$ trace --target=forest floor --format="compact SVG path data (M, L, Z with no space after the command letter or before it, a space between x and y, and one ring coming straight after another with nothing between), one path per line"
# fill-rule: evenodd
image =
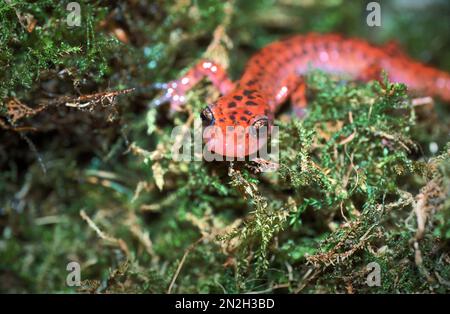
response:
M311 99L307 117L302 120L281 115L275 121L280 128L280 171L258 174L249 163L205 162L175 162L171 157L171 129L187 124L218 93L206 80L189 93L184 111L169 115L166 106L156 108L149 105L159 92L146 88L156 82L165 82L178 77L201 57L209 57L223 65L237 79L250 55L269 42L295 33L331 32L360 37L381 45L394 38L406 53L445 71L450 71L449 4L436 2L424 10L395 2L383 3L383 25L379 28L366 26L364 2L318 1L234 1L209 0L145 1L82 3L80 26L67 26L68 14L65 1L40 1L32 3L11 0L0 2L0 67L0 281L0 292L198 293L276 292L293 293L388 293L409 292L444 293L450 290L450 121L449 106L439 101L414 107L405 85L387 82L343 82L317 71L307 76ZM69 262L80 263L82 286L68 286ZM379 269L380 285L366 282Z

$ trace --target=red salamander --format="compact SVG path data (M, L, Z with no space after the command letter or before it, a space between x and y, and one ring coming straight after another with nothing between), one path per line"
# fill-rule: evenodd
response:
M252 154L262 146L261 142L251 146L249 138L257 136L249 127L259 129L264 126L270 128L277 110L284 101L290 98L294 111L300 115L306 106L305 84L302 78L310 69L319 69L328 73L348 75L356 80L367 81L380 78L381 71L387 71L390 81L405 83L410 90L429 96L436 96L446 102L450 102L450 74L412 60L401 52L383 47L378 47L360 39L347 38L337 35L308 34L295 36L269 44L250 58L240 80L236 82L231 81L221 66L209 60L201 60L182 77L163 85L166 90L165 95L156 100L156 105L166 100L171 103L172 109L176 109L185 102L185 93L206 76L221 92L222 96L203 110L201 116L205 125L214 126L215 130L204 136L208 149L223 156L243 157ZM230 127L244 127L238 132L229 132ZM233 145L228 145L224 138L232 140ZM222 131L225 136L217 136L217 131Z

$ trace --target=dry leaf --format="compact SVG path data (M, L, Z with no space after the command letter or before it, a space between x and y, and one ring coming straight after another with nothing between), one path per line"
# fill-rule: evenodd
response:
M152 169L155 182L160 191L161 190L163 189L164 181L163 177L164 173L163 169L160 163L158 162L154 162L152 166Z

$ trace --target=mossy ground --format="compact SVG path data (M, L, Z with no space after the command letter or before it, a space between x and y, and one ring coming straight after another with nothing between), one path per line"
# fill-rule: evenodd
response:
M0 101L0 292L131 292L142 293L330 292L358 293L399 292L448 292L450 277L450 204L448 188L450 184L449 107L440 102L411 109L405 85L373 82L365 84L342 81L314 71L308 77L311 100L307 119L300 120L280 114L276 122L280 127L280 172L257 174L249 163L173 162L170 153L172 127L184 124L218 93L206 82L191 92L185 112L169 116L165 108L148 108L156 92L143 89L116 96L115 91L173 79L205 54L228 66L233 78L238 78L247 59L260 47L285 35L314 31L338 32L380 43L395 38L411 56L450 72L449 6L441 1L423 8L383 2L383 27L370 29L365 23L365 7L363 2L321 1L183 1L101 1L81 3L81 27L66 26L66 1L42 1L31 3L15 0L0 3ZM67 264L71 261L80 262L83 285L80 289L66 286ZM381 286L369 287L366 282L370 262L377 262L381 268Z

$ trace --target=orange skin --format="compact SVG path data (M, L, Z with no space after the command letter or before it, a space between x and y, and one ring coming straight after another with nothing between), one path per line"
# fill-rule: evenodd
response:
M450 102L450 74L422 64L411 59L390 44L383 47L374 46L360 39L347 39L337 35L312 34L300 35L272 43L257 52L248 62L240 80L234 83L229 80L224 70L217 64L208 60L202 60L182 77L165 85L166 93L162 98L155 100L157 104L168 100L175 111L185 102L185 93L201 80L206 75L223 95L203 111L203 118L207 125L211 125L223 132L229 127L241 126L245 128L254 125L267 125L270 130L276 111L289 96L295 111L301 117L306 106L305 87L302 77L312 68L335 74L344 74L358 80L366 81L380 79L381 70L387 71L390 81L405 83L411 90L426 95L439 97L446 102ZM255 144L248 143L253 134L246 129L240 132L226 132L227 141L245 137L244 144L233 144L227 149L224 139L219 140L214 130L204 136L208 149L223 156L243 157L256 152L264 143L264 139Z

